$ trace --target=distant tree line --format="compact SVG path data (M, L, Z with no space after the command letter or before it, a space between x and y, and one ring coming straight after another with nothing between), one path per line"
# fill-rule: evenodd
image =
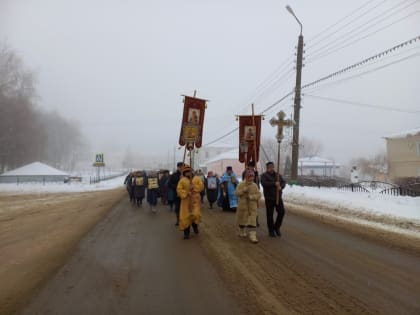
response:
M73 169L80 153L85 146L83 139L77 125L53 112L48 112L39 108L36 103L38 99L35 86L35 74L31 71L26 69L22 60L8 45L0 42L0 173L35 161L41 161L55 167L59 167L69 170Z

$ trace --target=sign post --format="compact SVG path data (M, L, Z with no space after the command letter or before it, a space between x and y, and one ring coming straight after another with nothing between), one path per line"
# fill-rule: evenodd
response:
M102 153L97 153L95 157L95 162L93 164L94 167L97 167L97 182L101 181L100 180L100 168L105 166L104 159L104 154Z

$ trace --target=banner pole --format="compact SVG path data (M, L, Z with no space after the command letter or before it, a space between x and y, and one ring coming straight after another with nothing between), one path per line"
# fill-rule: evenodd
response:
M257 157L257 152L256 143L257 131L255 123L254 110L254 105L252 102L252 122L255 132L253 141L253 145L254 153L253 160L255 164L255 166L258 170L257 165L257 161L256 163Z

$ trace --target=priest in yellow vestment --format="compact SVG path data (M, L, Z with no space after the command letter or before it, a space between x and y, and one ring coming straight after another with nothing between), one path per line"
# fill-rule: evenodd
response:
M201 178L197 176L193 176L193 172L192 168L186 165L182 170L182 177L179 181L177 187L177 193L181 200L180 208L179 227L180 230L184 231L184 239L189 239L190 233L190 227L192 226L195 234L199 234L198 225L201 221L201 198L200 193L204 190L204 186L203 182Z

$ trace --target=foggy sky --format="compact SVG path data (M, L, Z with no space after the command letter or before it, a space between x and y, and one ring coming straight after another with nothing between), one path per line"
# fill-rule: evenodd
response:
M368 1L314 1L182 0L176 1L92 0L88 1L28 0L0 0L0 40L5 41L18 53L28 67L36 71L40 107L55 111L79 123L94 150L107 153L127 151L167 155L177 145L183 107L181 94L191 95L197 89L197 96L210 100L205 117L204 144L222 135L236 127L235 114L250 114L253 101L258 113L293 89L295 84L294 54L300 29L297 22L284 8L289 3L303 24L306 58L301 83L305 84L393 46L420 34L420 2L405 1L400 11L371 30L377 29L410 14L415 14L376 34L318 61L310 63L311 53L334 40L346 38L349 26L310 48L324 36L314 37ZM385 148L384 135L420 126L420 115L353 106L303 97L300 135L323 142L323 156L334 158L343 163L353 157L370 156ZM339 84L332 84L309 94L375 105L416 110L420 110L419 86L420 58L417 57ZM280 109L291 115L293 102L291 97L268 112L263 127L263 137L274 137L275 130L267 123ZM262 94L261 83L277 68L284 64L289 73L280 84ZM366 8L378 5L377 9L350 25L354 26L366 23L369 19L398 5L401 1L382 1L376 0ZM405 48L406 53L385 60L390 62L420 51L420 42ZM237 146L237 135L235 134L218 142ZM385 64L385 61L348 74L353 75Z

